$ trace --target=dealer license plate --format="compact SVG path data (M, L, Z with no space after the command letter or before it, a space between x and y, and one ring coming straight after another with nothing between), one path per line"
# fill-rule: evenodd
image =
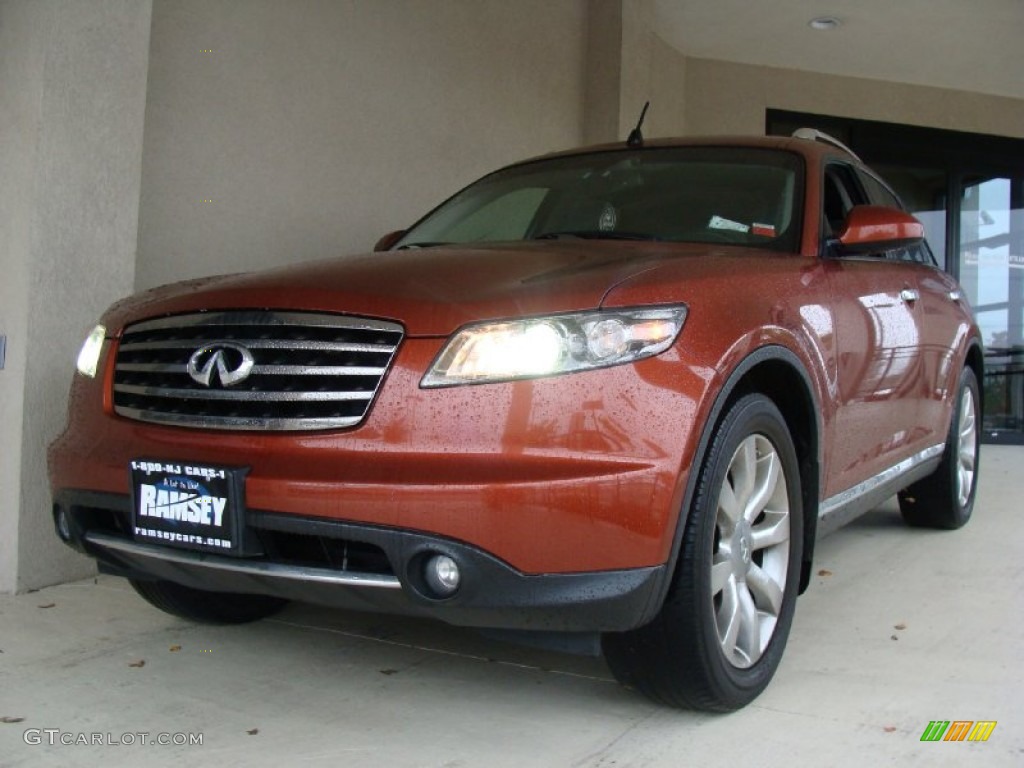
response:
M240 553L242 534L242 518L245 469L189 463L140 459L131 461L129 466L133 499L133 533L136 541L231 555Z

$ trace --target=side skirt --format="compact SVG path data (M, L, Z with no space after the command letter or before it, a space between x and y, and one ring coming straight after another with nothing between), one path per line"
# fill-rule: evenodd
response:
M934 472L940 463L945 447L944 443L930 447L908 458L859 484L822 501L819 507L817 538L825 536L874 508L900 490Z

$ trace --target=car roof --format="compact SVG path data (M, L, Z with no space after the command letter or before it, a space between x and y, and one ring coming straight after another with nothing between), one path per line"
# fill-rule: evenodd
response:
M632 151L641 151L645 149L691 147L752 148L771 149L792 152L802 155L809 160L820 161L827 157L832 158L836 157L859 163L859 159L851 153L843 148L826 140L819 140L786 136L705 136L645 139L642 145L629 146L625 141L593 145L550 153L522 162L530 162L534 160L573 156L597 152Z

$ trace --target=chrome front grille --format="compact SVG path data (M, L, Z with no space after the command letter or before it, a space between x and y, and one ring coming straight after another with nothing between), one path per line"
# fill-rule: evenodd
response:
M137 323L126 328L118 348L114 380L113 406L118 414L135 420L192 427L243 430L315 430L355 426L363 420L403 336L403 328L395 323L337 315L292 312L234 311L176 316Z

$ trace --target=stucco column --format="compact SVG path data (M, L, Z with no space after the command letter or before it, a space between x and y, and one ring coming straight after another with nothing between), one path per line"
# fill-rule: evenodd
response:
M0 212L0 333L6 336L7 357L0 375L0 591L21 591L87 575L95 571L92 562L61 545L53 533L44 449L63 427L69 385L78 346L105 306L133 290L151 11L151 0L6 0L0 4Z

